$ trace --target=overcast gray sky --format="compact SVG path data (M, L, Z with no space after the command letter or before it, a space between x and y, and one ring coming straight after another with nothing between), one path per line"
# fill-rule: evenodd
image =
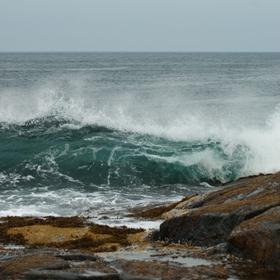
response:
M280 0L0 0L0 51L280 51Z

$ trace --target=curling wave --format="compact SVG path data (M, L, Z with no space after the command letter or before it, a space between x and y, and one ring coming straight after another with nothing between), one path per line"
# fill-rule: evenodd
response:
M125 94L116 96L112 95L104 97L93 93L90 98L80 94L71 94L70 87L67 93L56 87L43 87L24 92L12 91L2 92L0 96L0 152L1 156L0 169L2 175L19 174L18 180L2 180L2 186L12 184L29 184L65 186L65 184L124 186L136 186L143 185L156 186L174 184L197 184L205 181L211 184L233 180L239 177L260 173L269 173L280 169L280 116L278 107L262 126L234 126L225 119L221 121L208 114L206 110L203 114L182 108L175 110L170 98L156 99L152 95L139 97Z

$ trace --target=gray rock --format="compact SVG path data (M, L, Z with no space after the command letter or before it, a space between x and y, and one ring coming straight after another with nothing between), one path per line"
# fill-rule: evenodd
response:
M60 258L61 258L67 261L79 262L86 261L96 261L97 259L95 255L86 254L82 254L78 253L76 254L61 254L56 256Z
M48 280L120 280L120 278L118 274L112 274L95 271L90 271L79 273L75 273L67 271L44 270L37 269L39 270L32 270L26 274L24 279L27 280L39 280L37 279Z

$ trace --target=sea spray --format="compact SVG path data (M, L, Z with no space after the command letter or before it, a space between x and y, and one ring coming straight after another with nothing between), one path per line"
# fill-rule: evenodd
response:
M146 54L51 54L19 54L9 55L1 54L0 69L0 175L1 193L0 197L1 215L14 214L43 214L66 215L98 212L102 214L138 204L143 204L158 200L176 199L185 194L204 191L211 187L245 176L278 171L280 166L279 93L280 57L276 54L160 54L156 55ZM31 55L34 64L28 64ZM20 60L22 67L14 71L18 66ZM111 210L106 208L111 201Z

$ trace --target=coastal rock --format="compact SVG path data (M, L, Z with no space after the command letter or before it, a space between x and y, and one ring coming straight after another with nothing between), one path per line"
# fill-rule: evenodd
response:
M23 279L27 280L38 279L43 279L78 280L85 279L108 280L116 280L120 279L118 272L108 264L107 264L99 258L92 254L83 253L80 251L65 251L57 249L43 249L37 248L35 249L30 249L19 252L15 251L16 256L6 261L0 261L0 279Z
M168 212L169 213L173 211L173 210L178 208L182 205L183 205L185 201L189 201L193 198L197 197L197 195L191 195L193 196L188 196L177 202L176 202L169 204L164 204L156 206L147 206L131 209L132 214L128 215L136 218L153 219L165 219Z
M25 275L25 276L24 280L36 280L41 279L41 280L45 279L50 280L120 280L119 275L116 273L112 274L99 272L97 271L86 272L76 273L64 271L48 270L34 270L29 272Z
M201 196L195 197L178 204L173 210L180 209L179 213L185 213L167 220L160 226L160 231L155 236L160 240L166 240L174 242L188 242L192 244L205 246L219 243L226 242L233 229L241 223L246 220L261 214L269 209L280 205L280 172L273 175L258 176L250 178L242 179L219 190L210 192Z
M258 263L272 265L280 270L280 207L276 207L267 211L262 214L250 219L243 222L233 230L229 238L230 248L234 252L236 249L244 255L257 261Z
M96 261L97 259L95 255L89 254L85 254L78 253L74 254L61 254L56 256L63 259L63 260L70 261L82 262L85 261Z
M209 280L228 279L228 275L226 270L222 265L207 266L185 267L180 267L171 264L167 262L148 261L128 261L120 260L118 263L119 268L125 272L122 278L124 280L149 280L147 279L156 280L172 280L176 279L181 280L201 280L205 279Z
M0 241L7 244L8 242L20 245L37 246L44 246L68 249L83 249L96 252L101 251L114 251L121 247L131 245L130 240L135 240L141 238L138 236L145 233L142 229L130 229L125 227L115 228L86 222L84 219L76 217L70 217L66 218L60 217L47 217L43 218L21 217L10 217L0 219Z
M156 209L141 209L136 212L138 217L156 219L161 218L166 215L171 217L162 224L159 231L150 238L150 233L139 229L129 229L125 227L114 228L92 223L83 218L75 217L46 217L42 218L26 217L8 217L0 219L0 242L4 245L0 250L0 276L4 279L45 279L114 279L131 280L160 279L164 280L175 279L227 279L231 276L239 276L243 279L278 279L280 263L280 172L273 175L264 175L242 179L205 194L185 198L179 202L168 205L157 205ZM18 249L9 248L10 244L20 245ZM256 278L263 274L264 278ZM157 240L165 242L151 242ZM272 278L265 278L270 274Z
M46 255L38 253L37 255L20 256L5 262L0 263L0 275L5 279L17 279L25 273L29 271L34 269L43 268L47 270L51 269L56 270L61 270L69 268L69 264L63 260L51 255Z

